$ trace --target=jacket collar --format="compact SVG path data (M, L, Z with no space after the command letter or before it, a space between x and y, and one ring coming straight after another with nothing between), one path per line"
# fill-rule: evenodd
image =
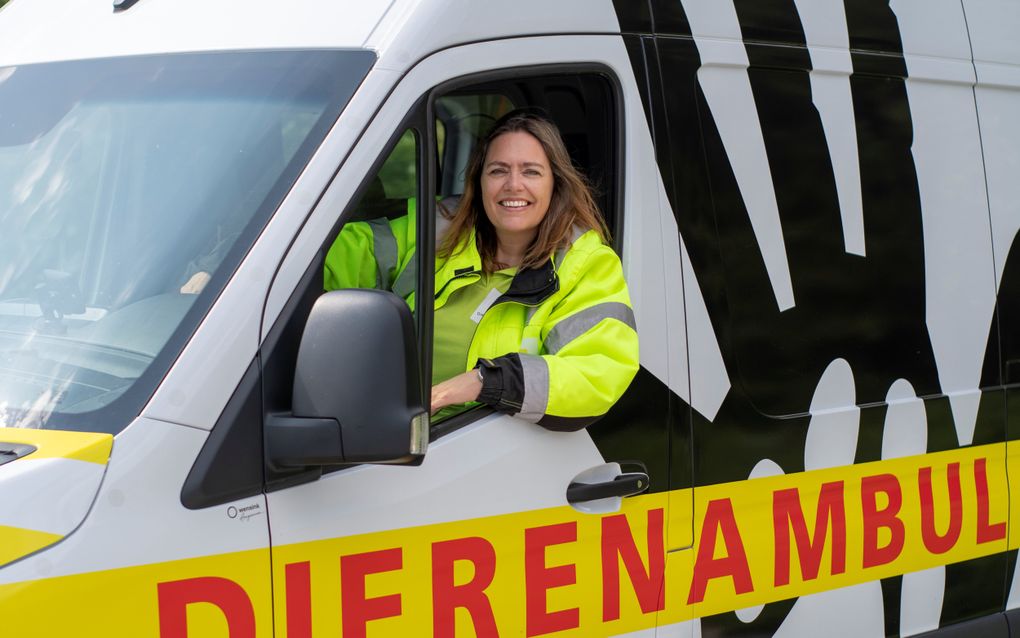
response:
M514 277L507 292L497 299L495 303L514 302L530 306L537 306L559 291L559 279L556 271L563 258L563 254L552 255L539 267L520 269ZM467 275L479 275L482 270L481 258L477 248L473 228L464 245L446 260L437 265L435 287L437 298L441 295L452 280L463 277L467 282L475 282L476 276L468 279ZM575 231L572 242L576 240L583 232Z

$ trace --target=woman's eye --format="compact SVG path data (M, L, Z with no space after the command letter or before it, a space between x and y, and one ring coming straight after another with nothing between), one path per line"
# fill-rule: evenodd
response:
M506 170L502 168L492 168L494 169L490 169L489 174L494 176L499 175L504 175L506 172Z

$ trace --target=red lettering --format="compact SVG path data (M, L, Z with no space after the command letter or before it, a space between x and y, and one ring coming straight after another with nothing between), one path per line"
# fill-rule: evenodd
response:
M986 458L975 459L974 472L977 501L977 543L981 544L1004 539L1006 535L1006 522L990 523L990 513L989 492L986 463Z
M665 605L664 578L665 567L664 518L663 509L654 509L647 512L647 532L648 566L647 571L639 554L626 516L622 514L603 518L601 545L603 576L603 622L620 619L620 560L622 560L643 614L664 610Z
M402 610L400 593L372 598L366 598L366 579L368 575L400 570L402 566L402 549L396 548L383 550L345 556L340 558L342 626L342 633L345 638L365 638L369 621L389 617L399 616Z
M861 485L861 494L863 518L863 567L868 568L890 563L898 557L903 549L905 534L904 524L897 516L902 505L902 494L900 486L895 476L890 474L863 477ZM883 547L879 546L878 533L881 528L889 529L891 537L889 543ZM888 502L884 508L878 508L877 496L881 492L887 496Z
M551 612L547 611L547 599L546 592L550 589L576 584L576 566L573 564L550 567L546 566L546 547L577 541L577 526L575 521L525 530L525 577L526 599L526 635L531 637L579 627L579 609L573 608Z
M496 566L496 553L490 542L482 538L470 537L434 543L432 547L432 577L434 622L433 637L438 638L453 638L456 632L455 611L458 607L466 609L472 620L475 635L480 638L499 637L491 603L484 590L493 582ZM475 573L469 581L460 585L455 584L455 565L456 561L471 561Z
M291 563L285 566L286 620L288 638L312 638L312 612L310 566L310 562Z
M960 537L963 519L963 504L961 490L960 465L957 461L947 466L947 485L950 520L945 534L938 534L935 523L935 511L931 467L919 468L918 481L921 515L921 533L923 542L928 551L934 554L942 554L953 548Z
M818 577L828 529L832 525L831 571L832 575L844 573L846 568L846 521L843 495L844 485L842 481L823 484L820 488L813 535L809 538L806 523L797 488L778 490L773 494L773 516L775 547L774 577L776 586L788 585L790 581L791 557L791 546L790 532L792 528L803 580L808 581Z
M703 602L708 582L714 578L730 577L733 581L735 594L743 594L753 591L753 584L751 578L745 549L737 526L731 501L727 499L711 500L707 506L694 569L694 573L688 599L688 605ZM714 555L718 535L721 531L726 555L717 559Z
M200 577L157 584L159 628L161 638L188 638L187 615L187 606L192 604L207 603L216 606L223 614L226 619L230 638L256 638L256 625L254 611L251 601L244 589L237 583L229 579L218 577Z

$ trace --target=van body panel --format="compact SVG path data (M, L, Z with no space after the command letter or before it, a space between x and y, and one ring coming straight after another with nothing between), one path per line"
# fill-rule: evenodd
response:
M259 0L246 4L241 16L230 3L208 3L192 0L172 4L144 1L123 12L115 12L112 1L66 2L62 0L46 0L40 4L18 3L4 7L4 19L0 27L0 65L6 66L63 60L202 51L337 48L361 48L386 12L390 3L345 1L325 3L298 3L283 9L269 0Z
M88 514L103 478L113 441L112 435L58 431L28 430L21 428L0 428L0 446L8 453L0 466L0 492L4 506L0 514L0 548L0 564L6 564L47 547L72 533ZM21 446L16 459L9 461L14 446Z
M0 91L28 64L198 52L323 52L358 56L349 94L321 131L231 268L219 278L138 416L110 426L118 435L0 428L0 444L37 446L0 452L0 608L11 635L309 636L350 635L767 636L1008 635L1008 615L1020 607L1020 534L1009 523L1020 502L1008 492L1018 480L1020 321L1020 164L1018 11L1009 1L691 0L519 2L510 9L472 0L396 0L384 3L209 3L142 0L124 12L101 0L12 0L0 13ZM606 84L617 134L610 206L641 343L641 368L628 394L602 420L579 432L557 432L483 409L444 423L417 464L303 469L287 473L263 463L264 491L223 504L185 508L180 492L205 445L231 425L224 408L237 395L250 434L262 428L273 398L290 394L268 370L276 338L315 289L323 252L363 195L372 173L409 125L436 132L427 116L439 97L553 77L574 73ZM652 484L645 494L570 505L569 484L616 476L636 453ZM28 293L0 307L0 314L34 322ZM0 127L0 151L26 142ZM92 307L73 321L95 321L106 310ZM8 383L10 357L3 350L0 379ZM425 134L415 148L432 152L436 141ZM238 156L265 150L238 143Z
M74 635L91 636L128 635L158 635L164 620L184 612L185 606L201 600L220 600L241 586L259 630L257 636L269 636L271 620L268 519L263 495L195 512L180 504L180 486L208 433L198 429L140 418L117 436L107 470L87 517L75 531L44 551L21 559L0 570L0 596L4 607L19 610L6 623L11 635L36 636ZM225 619L213 606L189 620L190 632L220 632ZM53 612L56 599L60 601L59 613Z
M202 430L139 417L116 438L103 480L87 517L74 533L46 551L9 565L0 572L0 582L5 584L186 559L198 556L223 554L268 546L266 515L253 515L242 521L228 516L228 510L254 505L264 512L264 496L254 497L199 511L188 510L180 502L180 488L194 459L208 435ZM148 514L142 515L136 508L146 507ZM140 540L128 544L127 538Z

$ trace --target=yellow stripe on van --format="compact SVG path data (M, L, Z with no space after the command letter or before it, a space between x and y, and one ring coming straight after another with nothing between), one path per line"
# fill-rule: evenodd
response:
M689 498L679 492L651 494L625 499L621 513L588 515L566 506L277 546L272 550L275 615L270 608L268 550L256 550L0 586L0 609L18 609L10 618L12 634L103 636L115 625L120 635L225 636L228 624L244 636L302 638L345 635L372 638L407 635L470 636L498 627L500 635L547 635L576 638L610 636L820 592L1016 549L1020 534L1008 528L1007 445L994 444L876 462L700 487ZM692 526L697 543L690 549L666 553L666 524ZM668 503L686 502L694 509L669 511ZM1008 463L1010 477L1020 470L1020 462ZM1008 444L1013 462L1020 444ZM45 611L60 608L59 618Z
M60 541L63 537L61 535L33 530L0 525L0 565L2 565Z
M33 445L38 449L25 458L41 459L46 458L60 458L71 459L104 465L108 462L113 443L113 436L109 434L55 430L45 430L26 428L0 428L0 443L12 443Z

